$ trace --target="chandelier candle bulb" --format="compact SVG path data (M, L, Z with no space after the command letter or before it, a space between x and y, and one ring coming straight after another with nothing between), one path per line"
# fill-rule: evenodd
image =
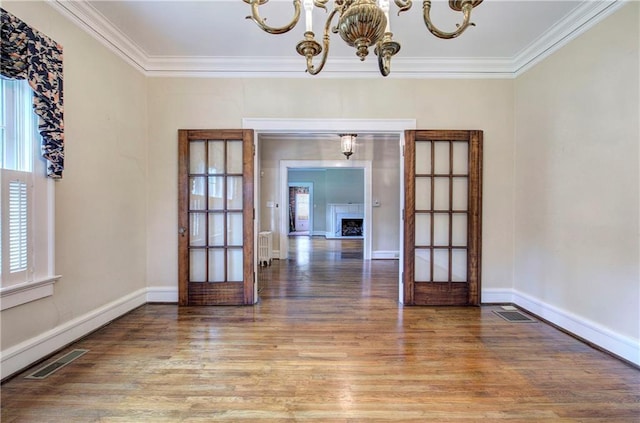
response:
M389 16L390 4L389 0L379 0L378 3L379 6L384 13L384 14L386 18L387 25L386 23L385 33L389 33L391 32L390 27L390 21Z
M313 4L313 0L304 0L305 17L306 31L308 32L312 32L312 18Z

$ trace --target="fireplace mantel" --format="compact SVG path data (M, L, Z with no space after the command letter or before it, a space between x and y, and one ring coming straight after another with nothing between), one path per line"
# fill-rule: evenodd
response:
M361 239L364 237L360 236L342 236L341 231L342 227L341 223L342 219L363 219L364 228L366 228L366 223L364 220L364 204L358 203L334 204L327 204L326 220L326 238L338 238Z

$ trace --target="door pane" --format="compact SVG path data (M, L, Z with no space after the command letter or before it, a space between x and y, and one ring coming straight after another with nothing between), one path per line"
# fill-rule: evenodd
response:
M415 264L414 268L415 276L414 278L416 282L424 282L431 281L430 266L430 249L415 249Z
M450 142L434 142L434 174L450 174L449 148Z
M227 141L227 173L236 174L242 174L242 141L238 140L239 141Z
M416 142L415 147L416 151L415 162L415 169L416 174L431 174L431 142Z
M437 213L434 216L434 246L449 246L449 214Z
M237 213L227 213L227 241L228 245L235 246L243 246L243 217L241 212Z
M223 199L224 191L224 176L216 176L214 177L209 177L209 200L208 204L209 210L224 210L224 203Z
M415 245L424 246L431 246L431 215L424 213L416 213L415 218Z
M206 246L206 213L191 213L190 216L189 231L190 229L189 246Z
M208 142L208 164L209 168L208 173L213 174L220 174L224 173L224 141L213 140Z
M205 174L205 142L191 142L189 149L189 173L194 174Z
M453 174L468 175L468 144L465 142L453 142Z
M452 190L453 190L452 207L453 210L467 210L468 196L468 180L465 176L464 178L453 178L452 183L453 183Z
M228 249L227 252L227 260L228 282L241 282L243 279L243 253L241 249Z
M225 282L225 270L224 249L209 249L209 282Z
M449 177L436 177L434 180L434 210L449 210L450 208L449 199L450 195L449 190Z
M209 216L209 241L208 239L209 246L224 246L224 214L220 213L210 213Z
M190 177L189 180L190 187L189 194L189 210L206 210L205 193L205 189L206 177Z
M452 246L467 246L467 214L462 214L457 213L452 215Z
M415 177L415 210L431 210L431 177Z
M191 249L189 252L189 256L190 261L189 266L189 274L190 272L189 280L192 282L206 282L206 250L202 249Z
M242 186L242 177L236 176L228 176L227 179L227 210L241 210L243 205Z
M452 282L467 282L467 249L452 249Z
M434 258L433 277L433 281L439 282L448 281L449 277L448 275L449 271L449 251L436 249L433 253Z
M209 252L209 282L224 282L224 249L210 249Z

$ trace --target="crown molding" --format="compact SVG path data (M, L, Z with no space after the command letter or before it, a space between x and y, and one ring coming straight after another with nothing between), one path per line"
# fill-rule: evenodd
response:
M598 1L591 1L584 3L569 14L562 20L557 23L548 31L519 53L513 60L513 72L516 77L522 74L567 44L571 41L587 31L629 2L629 0L600 0Z
M311 78L305 70L304 58L299 57L197 57L149 56L129 38L115 27L86 1L46 0L50 5L140 72L150 77L262 78ZM630 0L600 0L583 3L534 42L512 58L393 58L392 71L388 78L395 79L508 79L517 77L616 11ZM380 78L376 60L370 60L366 64L351 58L336 57L330 58L324 71L313 78Z
M134 43L84 0L77 1L57 0L47 0L47 3L61 14L66 17L126 62L142 73L146 73L146 64L148 57L145 52Z
M148 76L169 77L173 76L188 77L250 77L271 78L275 77L288 78L379 78L380 75L375 58L364 63L354 58L334 57L329 59L325 68L319 75L312 76L305 72L305 60L301 57L245 57L241 58L231 57L206 57L202 58L182 57L153 57L146 62L146 72ZM498 59L444 58L395 58L392 62L392 72L388 78L508 78L513 76L510 61Z

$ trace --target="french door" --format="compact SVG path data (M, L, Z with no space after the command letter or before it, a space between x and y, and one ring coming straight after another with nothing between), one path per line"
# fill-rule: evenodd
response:
M480 305L481 262L482 147L483 131L418 130L405 132L405 204L403 282L404 288L404 303L410 305Z
M253 130L179 130L179 264L179 305L237 305L254 303L254 219Z

